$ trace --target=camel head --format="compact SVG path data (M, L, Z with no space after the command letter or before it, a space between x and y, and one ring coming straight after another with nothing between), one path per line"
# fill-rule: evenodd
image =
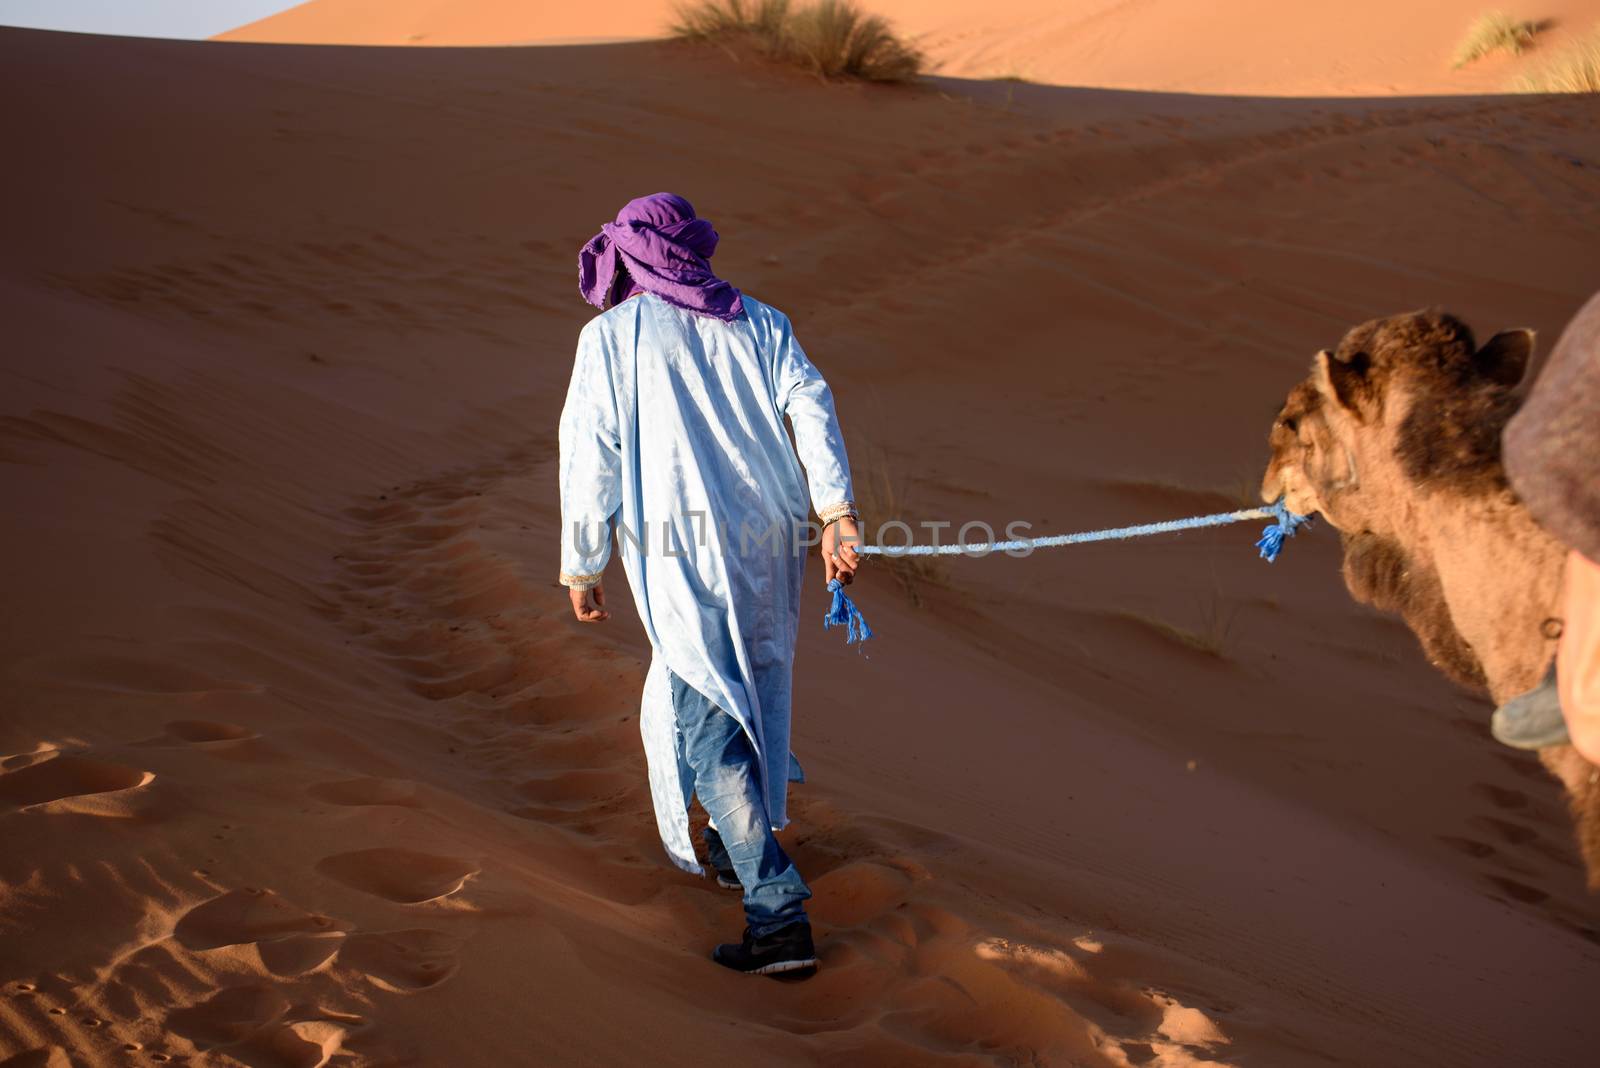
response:
M1268 503L1281 497L1298 514L1320 513L1341 535L1344 583L1356 600L1402 617L1434 665L1454 679L1501 702L1536 683L1554 652L1548 626L1557 608L1566 547L1538 526L1509 488L1500 437L1522 400L1519 389L1533 353L1532 331L1502 331L1479 346L1466 324L1435 309L1374 320L1348 331L1335 350L1318 353L1307 378L1292 389L1269 434L1271 457L1260 491ZM1600 891L1600 771L1569 745L1541 750L1542 763L1562 780L1571 801L1591 888Z
M1319 513L1341 532L1392 535L1405 527L1404 518L1420 495L1441 491L1474 494L1499 492L1507 488L1500 456L1500 433L1520 401L1516 393L1533 351L1533 332L1522 329L1500 332L1478 347L1467 324L1441 311L1428 310L1373 320L1348 331L1335 350L1317 353L1310 376L1291 391L1269 434L1271 457L1260 492L1267 502L1283 496L1289 509L1300 514Z

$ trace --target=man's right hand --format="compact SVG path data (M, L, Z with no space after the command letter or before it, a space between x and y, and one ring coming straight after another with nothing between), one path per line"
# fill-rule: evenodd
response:
M569 587L570 600L575 616L581 623L600 623L609 619L611 614L603 608L605 599L602 585L598 583L592 587L586 588Z
M857 548L862 542L857 520L852 517L846 516L827 526L823 532L821 542L825 581L830 582L837 577L846 586L853 582L859 563Z

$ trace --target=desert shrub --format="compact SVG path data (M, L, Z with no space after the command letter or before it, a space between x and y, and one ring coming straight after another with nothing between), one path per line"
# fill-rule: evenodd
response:
M1600 25L1587 35L1577 40L1541 66L1519 77L1513 87L1523 92L1542 93L1600 93Z
M865 13L852 0L821 0L795 7L785 0L703 0L679 7L672 33L681 38L698 41L717 41L738 37L751 39L769 56L807 67L823 77L843 77L882 82L905 82L914 79L922 69L923 55L896 35L885 18Z
M830 77L846 76L872 81L901 82L912 80L921 70L922 58L919 52L899 39L883 17L866 14L851 0L818 0L812 4L795 11L788 28L790 54L822 75Z
M775 39L781 35L789 17L789 0L704 0L700 3L680 5L676 11L677 20L671 28L673 35L681 38L703 40L731 34L752 34L762 38Z
M1535 22L1516 18L1502 11L1494 11L1481 16L1472 23L1456 49L1453 66L1459 68L1493 52L1503 50L1517 55L1531 44L1540 27Z

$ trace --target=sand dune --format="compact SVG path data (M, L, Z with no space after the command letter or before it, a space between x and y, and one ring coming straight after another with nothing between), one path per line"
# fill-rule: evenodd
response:
M864 0L863 7L887 16L926 51L934 71L951 77L1016 79L1052 84L1173 91L1285 96L1457 94L1500 91L1514 74L1561 47L1574 35L1600 23L1598 0L1554 0L1513 13L1547 24L1526 56L1492 55L1461 70L1450 69L1454 49L1472 21L1493 7L1478 0L1418 0L1402 4L1376 0L1285 4L1280 0L1007 0L978 4L963 0ZM312 0L219 36L220 40L397 45L497 45L663 36L672 23L676 5L668 0L616 0L597 13L580 5L530 4L493 0L443 4L429 0Z
M784 309L835 386L858 468L895 482L910 516L1077 529L1226 507L1260 475L1268 420L1313 351L1368 315L1442 302L1484 329L1529 324L1549 339L1600 282L1600 143L1593 101L1496 98L1280 101L947 82L927 91L872 91L667 44L475 50L239 46L0 32L1 69L32 103L0 116L7 238L0 250L5 386L0 393L0 558L8 561L0 675L0 1064L321 1066L678 1063L1390 1066L1570 1065L1593 1059L1600 937L1553 781L1487 736L1487 709L1438 680L1401 627L1349 604L1326 531L1298 539L1274 567L1255 560L1247 528L1008 560L960 561L902 587L882 568L865 574L858 598L880 635L862 658L808 623L800 648L796 750L809 768L787 843L813 884L824 968L804 985L750 981L712 967L706 949L739 929L737 900L668 866L654 837L634 715L646 652L617 575L613 624L580 631L555 585L554 425L584 309L572 289L575 248L626 197L665 187L687 193L723 232L722 271Z

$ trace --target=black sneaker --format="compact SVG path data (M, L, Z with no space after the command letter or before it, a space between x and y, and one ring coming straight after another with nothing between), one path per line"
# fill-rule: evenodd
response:
M801 920L760 938L753 938L749 929L745 930L742 943L718 945L712 955L714 962L746 974L772 975L781 974L796 978L814 973L818 965L809 922Z
M728 860L727 852L718 833L714 828L707 826L702 834L711 858L711 866L715 872L717 884L724 889L743 891L743 886L735 870L718 862Z

